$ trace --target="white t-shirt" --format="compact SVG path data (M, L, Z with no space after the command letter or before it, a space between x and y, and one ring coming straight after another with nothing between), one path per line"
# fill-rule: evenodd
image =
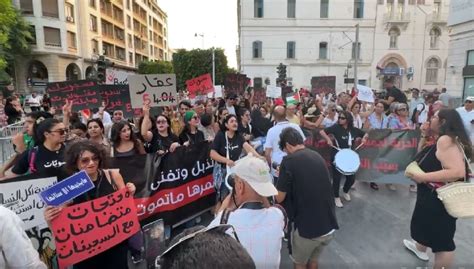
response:
M410 101L409 107L410 111L409 116L411 118L413 114L415 109L416 109L419 104L424 104L425 100L422 98L420 97L416 99L414 98L413 97Z
M361 117L360 114L355 115L352 113L351 113L353 117L353 124L355 128L362 129L363 125L363 122Z
M464 108L466 107L460 107L455 110L459 113L459 114L462 120L466 130L471 139L471 142L474 141L474 136L473 127L471 123L472 120L474 120L474 109L470 111L468 111Z
M237 115L235 109L235 107L233 106L227 107L226 105L226 108L229 114L236 115Z
M325 129L326 128L330 127L338 122L338 114L336 114L334 118L334 120L332 120L326 116L323 120L322 125L323 125Z
M280 264L280 254L282 243L282 239L284 236L284 216L281 210L275 207L271 207L266 209L238 209L230 214L227 224L232 225L235 229L240 242L252 258L255 263L257 269L262 268L268 269L273 268L278 269ZM222 215L221 211L209 225L211 227L219 225ZM230 228L227 232L229 235L234 236Z
M418 104L416 108L417 112L421 111L418 115L418 123L421 124L425 123L428 119L428 115L429 109L430 106L427 104ZM420 110L424 110L422 111Z
M15 268L30 269L47 269L46 265L39 259L39 255L33 246L30 240L22 229L23 223L19 217L12 211L0 205L0 268L7 268L11 269Z
M35 97L31 96L28 101L30 107L39 107L41 105L42 97L43 96L38 95Z
M272 163L280 164L284 156L286 156L286 153L280 150L279 146L280 136L282 130L288 127L294 128L296 130L300 133L304 140L306 139L304 134L299 126L293 123L287 121L283 121L285 122L280 122L268 130L264 147L265 149L270 148L272 149L271 158ZM274 171L272 171L274 175Z

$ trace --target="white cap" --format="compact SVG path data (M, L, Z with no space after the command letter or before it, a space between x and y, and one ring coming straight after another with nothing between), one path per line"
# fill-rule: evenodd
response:
M245 181L260 195L266 197L277 195L278 192L272 182L272 178L268 164L263 160L253 156L254 155L250 154L245 157L241 159L236 162L234 167L231 168L231 173L236 175L240 178Z
M465 101L470 101L474 102L474 96L470 96L466 97Z

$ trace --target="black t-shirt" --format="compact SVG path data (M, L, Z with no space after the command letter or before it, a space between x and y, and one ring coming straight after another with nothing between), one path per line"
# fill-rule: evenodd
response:
M56 151L51 151L47 149L44 145L40 145L24 152L20 156L18 161L15 165L12 170L13 173L21 175L27 173L30 169L30 161L33 167L36 171L29 171L36 173L44 173L50 175L57 175L61 174L61 167L65 164L64 157L65 147L63 144L60 149Z
M388 97L393 97L394 99L394 101L392 102L407 103L407 98L405 94L402 91L395 87L390 88L392 89L388 89L387 98L388 100Z
M309 239L319 237L328 233L334 229L339 229L335 212L334 196L332 190L329 173L325 161L320 154L312 150L306 148L297 151L284 157L280 166L280 172L277 184L277 189L282 192L286 193L285 202L288 198L290 208L289 217L295 223L295 227L301 236Z
M354 142L356 138L362 138L365 134L363 131L355 127L349 130L344 128L341 125L337 124L332 125L332 126L325 129L324 130L328 135L331 134L334 136L337 142L338 147L342 149L347 148L349 148L349 134L350 132L351 141L351 145L352 149L354 146Z
M250 124L247 125L247 127L244 127L243 124L240 123L238 127L238 131L242 136L246 135L250 135L252 134Z
M200 143L204 141L205 140L203 132L199 130L197 130L197 132L193 134L189 132L182 132L179 137L180 144L184 144L185 142L189 141L189 144L193 144L192 145Z
M21 120L21 112L17 111L12 105L5 105L4 109L6 117L7 116L8 116L7 123L10 124L16 123L16 122Z
M161 136L157 130L153 130L152 133L153 133L153 137L151 141L150 142L146 144L146 149L148 153L154 153L158 151L159 150L168 151L172 143L178 142L179 144L179 138L175 135L171 133L166 137Z
M228 137L229 149L229 158L233 161L237 161L242 153L243 145L245 142L244 138L243 138L237 131L232 138ZM226 157L226 137L225 132L221 131L219 131L216 135L216 136L212 144L211 148L221 155L221 156Z

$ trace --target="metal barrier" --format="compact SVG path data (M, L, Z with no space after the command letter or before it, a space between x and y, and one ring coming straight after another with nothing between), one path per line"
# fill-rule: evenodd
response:
M0 128L0 165L1 165L6 162L9 158L15 154L12 141L13 136L24 131L24 121L23 121L13 124Z

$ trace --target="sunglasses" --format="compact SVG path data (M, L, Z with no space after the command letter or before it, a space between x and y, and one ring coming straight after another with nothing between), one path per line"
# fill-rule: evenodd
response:
M80 162L82 165L86 165L90 163L92 160L95 164L96 163L99 161L99 157L97 156L93 156L92 158L90 157L81 158L80 161Z
M171 252L178 246L182 244L187 241L191 240L199 234L205 233L211 231L219 232L220 233L225 234L227 230L232 229L232 233L236 241L240 243L240 241L238 237L235 229L232 225L226 224L223 224L212 227L205 227L202 229L190 234L186 235L179 239L179 241L167 248L161 255L156 258L155 263L155 268L161 268L159 267L163 264L162 262L164 257Z
M69 130L67 129L61 129L57 130L53 130L49 132L52 133L54 132L60 134L58 135L63 135L67 133L68 133Z
M165 124L168 122L165 120L157 120L156 123L159 124Z
M337 118L340 120L346 120L348 118L342 117Z
M229 100L236 100L236 98L231 98L233 97L229 98Z
M466 100L466 103L472 103L472 101L468 100Z
M407 109L405 108L400 108L402 109L398 109L398 111L407 111Z

